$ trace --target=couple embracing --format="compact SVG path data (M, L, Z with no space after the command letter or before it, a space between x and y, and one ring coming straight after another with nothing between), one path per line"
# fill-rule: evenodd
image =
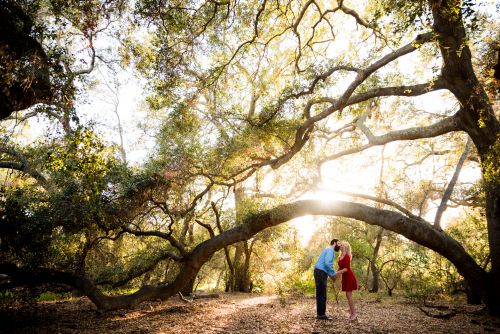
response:
M341 241L334 239L330 242L330 246L324 249L320 255L314 267L314 275L316 290L317 319L328 320L333 319L326 314L327 288L327 281L328 277L334 281L341 273L342 277L342 291L346 291L346 297L349 304L350 320L356 320L357 316L352 296L352 291L358 288L356 278L350 267L350 263L352 257L350 244L346 241ZM338 271L334 269L335 252L340 250L340 254L338 262Z

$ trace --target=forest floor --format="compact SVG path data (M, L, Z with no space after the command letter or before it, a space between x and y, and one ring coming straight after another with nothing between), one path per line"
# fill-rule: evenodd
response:
M358 310L358 321L350 322L346 311L347 307L345 297L341 296L338 304L330 298L327 311L334 319L330 321L315 319L315 300L313 296L293 297L283 297L252 294L221 294L219 298L209 299L197 299L190 303L184 302L177 298L172 298L166 301L145 302L132 310L118 310L99 315L90 301L85 298L78 298L65 301L51 302L39 302L35 304L13 306L0 308L0 333L7 333L146 333L172 333L185 334L208 333L351 333L448 333L500 333L500 319L490 318L482 306L467 305L461 302L433 302L449 308L443 309L423 307L424 311L442 315L455 311L455 315L448 319L435 318L427 315L420 309L418 304L406 302L401 298L372 298L356 296L355 300Z

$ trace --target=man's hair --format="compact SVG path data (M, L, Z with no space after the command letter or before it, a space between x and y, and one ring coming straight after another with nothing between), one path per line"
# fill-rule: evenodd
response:
M338 239L332 239L330 243L330 245L332 245L336 242L338 242Z

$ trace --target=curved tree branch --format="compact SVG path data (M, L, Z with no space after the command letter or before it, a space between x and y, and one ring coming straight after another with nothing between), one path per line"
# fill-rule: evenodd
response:
M90 64L88 68L75 71L70 70L71 75L76 77L85 74L89 74L93 71L95 66L96 52L93 43L93 34L91 33L88 38L90 51L91 55Z
M360 152L374 146L384 145L390 142L396 141L411 140L435 137L447 133L462 130L459 124L458 111L456 114L441 120L429 126L409 128L407 129L392 131L380 136L375 136L368 132L361 126L369 140L367 144L345 150L321 159L320 163L337 159L344 156Z
M362 18L359 15L356 11L350 8L346 7L343 3L343 1L339 1L339 7L342 12L353 17L359 25L363 26L368 29L372 30L376 36L381 37L386 43L387 41L385 37L376 26L373 25L367 22Z
M151 259L145 264L141 261L140 265L130 269L128 272L123 274L120 278L116 279L97 279L95 283L97 285L103 285L108 284L113 286L111 287L119 287L127 283L131 280L144 274L150 271L155 268L158 263L164 260L168 259L172 259L178 262L182 261L182 258L174 254L167 250L162 250Z
M297 130L294 143L289 151L280 157L273 160L271 165L275 170L290 160L305 144L309 138L310 134L315 123L327 117L336 111L342 112L343 108L347 106L350 98L355 90L374 72L391 62L418 49L418 47L424 43L429 42L433 37L433 33L425 33L427 34L418 35L416 39L410 43L386 55L363 70L359 70L357 76L340 97L332 105L321 112L307 119Z
M446 150L434 151L435 150L432 151L427 153L421 158L413 162L409 163L402 159L400 160L396 160L403 163L408 167L419 165L420 165L428 158L432 156L436 156L443 155L451 153L451 150Z
M420 217L414 215L408 210L395 202L391 201L392 200L377 197L364 194L350 192L344 191L334 191L334 192L346 195L353 197L356 197L371 200L376 202L385 204L391 206L395 208L399 211L403 213L407 216L413 219L419 221L423 221L421 222L430 224Z
M466 253L461 244L456 241L440 230L396 212L379 209L356 203L341 201L326 202L310 200L304 200L278 206L272 209L244 217L243 224L237 226L199 244L185 257L180 272L173 282L165 286L144 286L133 294L117 296L107 296L101 293L90 280L72 274L57 272L45 269L34 271L18 268L11 264L0 264L0 272L9 276L14 283L29 285L47 283L62 283L70 285L80 290L90 298L100 311L131 307L141 302L158 298L162 299L170 297L178 293L190 279L196 276L202 265L210 259L214 253L233 243L247 240L265 229L304 215L317 215L340 216L360 220L370 224L379 226L402 235L409 239L433 250L444 256L452 262L463 276L480 291L484 291L486 276L485 271Z
M0 154L6 154L16 158L21 162L5 161L0 161L0 168L4 168L17 170L22 172L34 178L44 189L48 190L52 188L51 184L48 181L41 173L31 166L27 159L24 155L12 148L0 147Z
M142 231L131 229L126 226L122 226L122 230L130 234L132 234L138 236L153 236L161 238L169 241L171 245L177 249L182 256L186 256L188 254L187 253L183 245L169 233L167 233L159 231Z

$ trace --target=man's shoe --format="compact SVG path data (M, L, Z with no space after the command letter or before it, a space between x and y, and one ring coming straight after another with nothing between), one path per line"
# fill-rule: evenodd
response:
M317 316L317 319L322 320L332 320L332 319L331 317L326 315L321 315L323 316Z

